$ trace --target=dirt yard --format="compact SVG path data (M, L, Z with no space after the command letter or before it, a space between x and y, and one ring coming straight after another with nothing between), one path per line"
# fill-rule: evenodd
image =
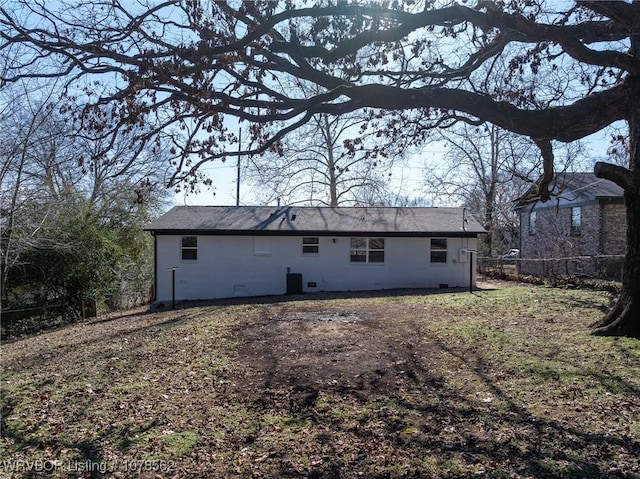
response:
M441 381L438 375L424 368L422 358L439 356L438 348L431 343L422 341L421 333L415 327L413 331L406 331L407 324L381 314L373 307L345 310L339 306L332 308L299 308L294 311L276 310L254 322L235 329L234 336L242 344L238 352L240 360L255 372L252 376L256 393L266 402L275 391L293 389L306 406L312 405L311 399L317 399L319 392L348 395L366 402L371 397L392 394L401 385L419 387ZM395 313L408 317L415 313L410 309Z

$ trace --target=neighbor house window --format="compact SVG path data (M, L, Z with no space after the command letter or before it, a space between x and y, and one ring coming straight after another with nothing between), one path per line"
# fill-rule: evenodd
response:
M535 235L536 233L536 223L537 213L534 211L529 213L529 234L531 235Z
M351 238L350 258L351 262L368 263L384 263L384 256L385 238Z
M430 248L430 263L447 263L447 238L432 238Z
M571 207L571 233L576 235L581 233L582 214L581 207Z
M302 250L303 254L319 254L319 238L315 237L303 237L302 242Z
M197 246L198 240L197 236L183 236L181 239L181 256L182 260L197 260Z

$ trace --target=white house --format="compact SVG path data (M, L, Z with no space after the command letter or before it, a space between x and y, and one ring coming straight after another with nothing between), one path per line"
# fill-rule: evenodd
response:
M302 207L234 207L176 206L146 228L155 238L155 281L156 301L189 300L324 291L346 291L406 288L468 287L475 282L475 254L478 234L486 232L481 225L462 208Z

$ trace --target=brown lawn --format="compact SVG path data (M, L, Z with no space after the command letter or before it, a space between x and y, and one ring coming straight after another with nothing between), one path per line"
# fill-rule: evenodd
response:
M611 302L605 293L484 282L478 293L414 291L268 298L186 305L175 311L150 312L143 310L120 313L2 345L2 427L0 477L213 477L380 478L421 477L561 478L640 477L640 344L639 340L591 337L587 328Z

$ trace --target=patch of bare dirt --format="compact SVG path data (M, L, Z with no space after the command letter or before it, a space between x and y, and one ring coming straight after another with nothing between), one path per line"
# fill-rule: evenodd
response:
M428 362L439 361L439 369L443 367L442 362L452 360L439 343L424 335L413 320L419 315L424 316L425 308L414 304L394 305L372 302L363 298L354 300L358 306L352 309L331 310L323 306L321 301L310 301L305 307L294 309L281 308L273 309L256 321L236 326L234 336L241 345L238 352L239 357L254 371L252 378L255 394L263 401L280 388L294 388L303 398L316 396L321 390L353 395L363 401L396 394L399 389L438 389L444 382L440 374L429 368ZM486 279L478 282L477 289L483 291L513 287L513 282Z
M311 401L321 391L339 392L352 395L364 401L371 396L382 396L394 393L402 383L438 383L439 379L421 366L420 357L433 357L435 347L431 344L423 344L418 336L412 339L402 325L373 308L369 308L356 311L336 312L321 310L283 312L236 330L236 337L242 344L238 352L239 356L256 374L252 377L257 394L262 402L280 388L293 388L299 392L303 401Z

